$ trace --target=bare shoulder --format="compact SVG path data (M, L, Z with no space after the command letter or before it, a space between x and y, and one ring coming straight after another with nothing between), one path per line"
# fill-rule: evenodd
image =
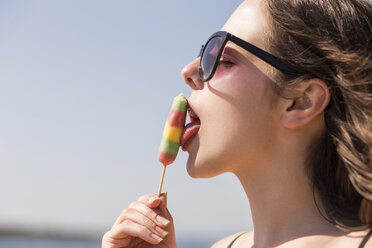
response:
M372 229L368 230L363 233L363 240L364 238L367 239L365 244L364 247L365 248L372 248L372 236L370 232L372 231ZM370 237L365 236L367 235Z
M228 247L228 246L235 238L244 233L248 233L246 232L238 232L240 233L233 234L226 237L218 241L211 246L211 248L224 248ZM252 232L247 232L250 233Z
M351 232L344 236L338 239L338 246L334 246L336 247L345 248L353 247L358 248L365 239L365 245L360 247L366 248L372 248L372 237L368 237L368 236L370 229L367 230L361 231Z
M364 247L365 248L372 248L372 242L370 239Z

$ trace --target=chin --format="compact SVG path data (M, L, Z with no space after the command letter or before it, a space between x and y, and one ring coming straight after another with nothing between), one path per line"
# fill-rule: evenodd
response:
M224 161L224 156L215 156L218 154L223 154L223 152L219 153L214 152L210 150L205 150L200 147L199 137L196 137L192 144L190 146L188 150L189 156L187 162L187 171L190 177L195 178L211 178L219 175L225 172L226 161Z
M201 174L198 170L195 165L196 155L191 155L189 152L189 157L187 161L187 167L186 165L187 171L190 177L195 178L204 178L199 174Z
M190 155L187 162L187 171L190 177L195 178L211 178L217 176L222 173L214 166L216 164L198 160L197 156L196 155L194 156ZM209 161L211 160L206 160Z
M203 169L197 167L193 164L188 162L187 165L187 171L190 177L195 178L210 178L216 176L212 174L205 171L203 171Z
M187 163L187 171L190 177L195 178L204 178L202 177L201 177L193 165L191 165L188 161Z

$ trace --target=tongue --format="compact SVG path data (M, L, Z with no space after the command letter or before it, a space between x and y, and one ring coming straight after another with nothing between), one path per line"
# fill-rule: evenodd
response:
M183 148L185 144L186 144L188 140L196 134L200 128L200 120L196 120L198 121L194 121L186 125L182 134L181 139L181 144L182 148Z

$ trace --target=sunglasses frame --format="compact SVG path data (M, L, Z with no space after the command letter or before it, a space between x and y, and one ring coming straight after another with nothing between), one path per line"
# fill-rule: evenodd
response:
M206 43L202 46L200 51L198 57L200 57L199 71L199 75L201 82L205 82L210 80L214 75L218 65L218 60L219 61L225 46L228 41L231 41L262 60L271 65L277 69L285 73L292 74L298 74L297 72L287 66L282 60L271 54L255 46L250 43L243 40L225 31L218 31L210 36ZM202 62L202 57L204 53L205 49L210 41L216 37L222 37L222 44L220 49L217 55L211 74L205 79L203 79Z

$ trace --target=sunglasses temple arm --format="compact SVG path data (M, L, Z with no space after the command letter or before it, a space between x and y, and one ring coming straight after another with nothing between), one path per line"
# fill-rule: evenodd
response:
M296 73L296 72L287 66L283 61L276 57L253 45L235 36L231 36L231 40L235 43L244 48L253 54L271 65L279 70L289 73Z

